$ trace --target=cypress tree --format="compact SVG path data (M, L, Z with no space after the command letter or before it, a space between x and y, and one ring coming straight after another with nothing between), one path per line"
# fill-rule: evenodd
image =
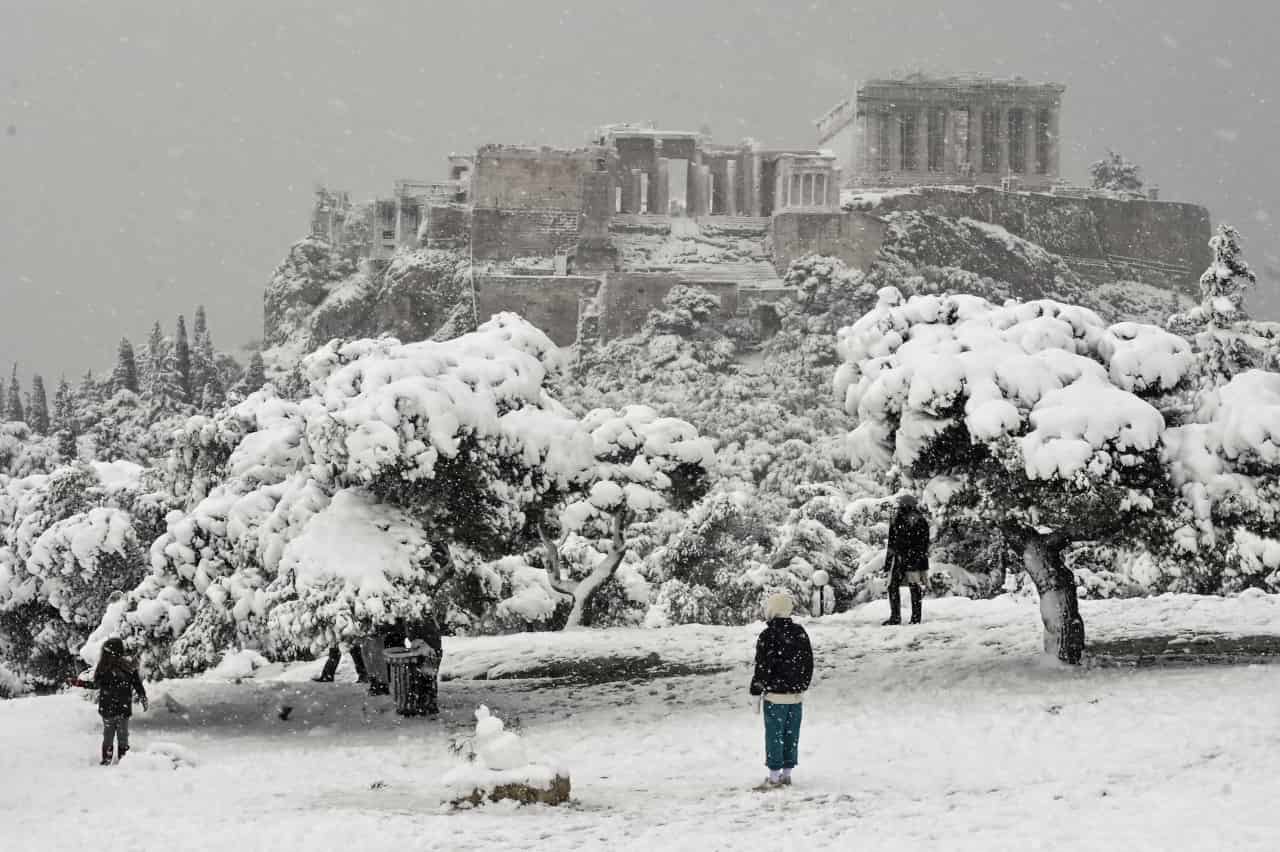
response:
M148 339L146 358L147 368L144 396L152 405L164 410L170 410L182 404L182 392L176 366L172 343L163 336L160 324L156 321Z
M22 403L22 393L17 371L17 363L13 367L8 389L5 415L8 420L18 422L25 422L24 410Z
M64 375L60 379L59 384L55 392L51 426L56 433L69 429L72 433L76 433L75 402L72 390Z
M189 402L193 402L193 383L191 351L184 316L178 315L173 349L174 363L183 400Z
M236 388L242 395L247 396L260 389L266 384L265 367L262 356L260 352L253 352L245 372Z
M50 421L50 416L47 396L42 376L35 374L32 380L31 403L28 409L28 414L30 426L36 433L44 435L49 433Z
M111 381L112 393L117 392L123 389L137 394L139 390L138 372L133 347L128 338L122 338L119 344L116 364L112 374Z

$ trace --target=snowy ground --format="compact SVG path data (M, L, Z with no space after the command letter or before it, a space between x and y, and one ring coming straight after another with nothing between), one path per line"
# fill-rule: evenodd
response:
M992 601L930 601L923 626L882 629L883 602L808 624L819 662L815 685L806 703L796 787L762 795L747 790L763 776L760 722L745 691L756 627L590 632L447 641L441 720L401 720L352 683L310 684L319 663L266 669L239 684L211 679L151 684L152 710L134 717L135 752L117 768L95 766L99 723L93 706L74 694L0 702L0 849L406 850L411 849L908 849L1275 850L1280 829L1280 665L1061 668L1037 656L1037 609L1029 598ZM566 808L492 806L454 813L441 803L440 776L454 764L448 740L471 731L473 709L482 701L521 728L531 749L552 755L571 770L576 803ZM1174 647L1193 647L1196 634L1280 635L1280 598L1252 595L1228 600L1180 596L1083 604L1091 640L1174 635ZM645 677L609 682L609 662L578 679L499 679L504 673L557 672L578 661L620 658L655 670ZM196 766L180 766L144 749L173 742L196 758ZM655 678L688 667L722 669L711 673ZM164 693L186 708L185 714L165 708ZM282 703L294 708L286 722L278 717Z

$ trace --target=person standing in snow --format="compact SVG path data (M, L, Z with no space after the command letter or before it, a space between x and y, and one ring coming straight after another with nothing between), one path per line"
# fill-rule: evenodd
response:
M791 784L791 773L798 763L798 746L802 714L803 693L810 687L814 663L811 645L807 632L790 618L795 604L788 594L773 594L767 600L765 606L766 627L757 640L754 671L749 694L761 698L764 718L766 764L770 776L756 789L763 790Z
M910 623L919 624L922 617L923 586L927 577L930 528L913 495L903 493L898 500L898 509L889 527L886 566L889 572L888 591L891 617L882 624L886 626L901 624L901 611L900 588L904 583L909 586L911 605Z
M330 648L326 662L320 674L311 680L315 682L333 682L341 657L341 647L336 645ZM348 652L357 671L357 683L364 683L369 681L360 647L354 643L349 645Z
M111 637L104 642L92 681L73 680L74 685L98 690L98 709L103 721L103 739L101 749L101 765L111 765L114 745L118 742L118 759L122 759L129 750L129 723L132 713L132 700L135 692L144 710L148 709L148 700L136 664L126 655L123 640L118 637Z

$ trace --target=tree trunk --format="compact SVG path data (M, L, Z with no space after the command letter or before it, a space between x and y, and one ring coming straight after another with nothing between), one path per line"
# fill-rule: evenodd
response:
M612 545L608 553L588 576L578 583L574 593L574 603L564 629L574 629L587 626L584 616L585 608L598 590L614 573L620 564L626 552L626 547L623 535L625 509L614 515L612 522Z
M1024 566L1036 585L1040 596L1040 606L1044 629L1044 652L1054 654L1063 662L1076 665L1080 662L1085 644L1084 624L1079 609L1074 575L1065 565L1062 552L1068 541L1058 536L1046 536L1033 531L1026 531L1023 546Z

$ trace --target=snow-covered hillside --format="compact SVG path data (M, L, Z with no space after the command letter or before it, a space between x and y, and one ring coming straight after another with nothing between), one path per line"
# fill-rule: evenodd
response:
M134 717L135 750L119 767L96 766L98 719L91 704L72 694L0 702L0 826L23 849L346 850L665 849L1232 850L1273 849L1280 821L1273 806L1280 759L1280 666L1141 667L1096 664L1069 672L1037 656L1033 600L1007 596L983 602L955 598L929 602L921 627L882 629L883 602L805 624L812 635L819 667L807 701L795 787L761 795L748 789L762 777L760 721L747 694L748 666L758 626L618 630L446 640L440 720L400 720L385 698L367 699L344 667L335 685L309 682L319 663L267 666L239 684L227 678L250 670L228 666L203 678L151 684L152 710ZM572 772L574 803L564 808L497 806L453 813L442 802L441 776L456 763L449 740L469 733L481 702L519 729L531 753L552 758ZM1084 602L1097 645L1145 635L1173 648L1194 647L1204 632L1280 636L1280 597L1251 593L1228 599L1169 595L1141 601ZM558 680L501 677L569 671L580 676Z

